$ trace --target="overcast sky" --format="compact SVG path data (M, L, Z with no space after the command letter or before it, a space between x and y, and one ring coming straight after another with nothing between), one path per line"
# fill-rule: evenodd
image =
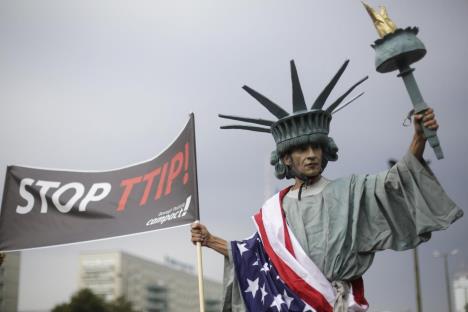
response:
M340 149L338 162L329 164L324 175L332 179L355 173L374 173L386 169L388 158L400 158L407 150L413 129L402 127L402 121L412 106L402 82L395 74L378 74L374 68L374 51L369 46L378 36L360 1L218 1L58 1L0 1L0 168L1 189L7 165L18 164L32 166L86 170L112 169L151 158L165 148L179 132L191 112L195 112L196 122L201 218L211 231L227 239L242 239L255 231L250 217L275 190L287 184L275 180L267 162L275 144L268 134L219 130L218 113L270 118L269 113L240 88L246 83L291 111L289 60L295 59L308 105L315 98L345 59L350 58L351 62L331 98L336 97L364 75L371 76L359 89L367 93L332 119L331 133ZM420 38L428 49L427 56L415 65L415 75L426 101L435 109L440 125L439 135L446 159L437 161L429 147L424 155L432 161L432 168L450 196L462 209L468 206L468 137L466 127L468 88L468 36L468 2L464 0L441 1L431 0L397 0L386 3L390 15L397 26L420 26ZM123 250L151 260L160 261L167 255L194 265L196 252L189 241L188 227L130 237L24 252L21 259L20 310L46 309L66 300L78 287L78 256L82 251ZM412 253L379 253L364 278L371 311L415 311ZM457 247L461 252L449 260L451 271L461 270L468 259L468 220L466 216L446 231L434 234L432 240L420 247L423 300L425 312L447 311L442 260L431 257L434 250L449 251ZM222 279L222 257L210 251L204 251L206 277Z

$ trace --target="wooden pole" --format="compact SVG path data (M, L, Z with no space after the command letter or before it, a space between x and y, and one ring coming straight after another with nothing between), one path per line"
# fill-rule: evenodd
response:
M202 252L201 243L197 241L196 245L197 255L197 262L198 282L199 296L200 312L204 312L205 310L204 292L203 279L203 269L202 256Z
M197 262L198 283L199 295L199 300L200 312L205 312L204 288L203 283L203 272L202 253L201 242L196 242ZM194 161L194 165L195 169L197 168L196 146L195 123L195 118L194 113L190 113L190 118L193 118L193 143ZM196 198L197 208L199 205L199 199L197 169L195 171L195 181L197 181L195 190L196 194ZM199 223L200 213L198 207L197 213L199 219L194 222Z

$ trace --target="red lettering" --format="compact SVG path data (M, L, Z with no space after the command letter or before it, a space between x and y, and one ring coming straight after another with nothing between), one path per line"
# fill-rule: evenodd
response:
M133 188L134 184L140 183L142 179L141 175L140 177L129 178L131 179L122 180L121 185L121 186L125 187L125 188L119 201L119 205L118 206L117 211L122 211L124 210L129 196Z
M154 170L144 175L143 180L146 181L146 184L144 192L142 197L140 201L140 206L145 205L146 203L153 184L154 178L156 176L160 174L161 170L161 168L159 167Z
M123 189L121 197L118 204L117 211L121 212L125 210L129 198L133 190L134 186L144 181L145 185L142 195L139 202L140 206L146 205L149 197L155 184L155 178L159 175L159 180L154 198L155 201L161 198L162 195L166 196L170 194L172 190L172 186L176 178L182 175L182 171L184 171L182 179L182 183L187 184L189 177L188 168L189 170L189 151L190 153L189 143L186 143L183 151L176 153L172 158L170 162L167 162L161 167L156 168L142 176L139 176L127 179L121 181L121 186Z
M185 173L183 179L183 183L186 185L189 179L188 167L189 165L189 144L187 143L185 144L185 148L184 167L186 172Z
M183 161L183 154L182 152L178 152L172 159L170 165L168 179L165 194L166 195L170 194L173 181L180 173L182 169Z
M162 171L158 185L157 192L155 198L155 200L157 200L161 197L163 190L166 176L167 172L168 163L165 163L163 167Z

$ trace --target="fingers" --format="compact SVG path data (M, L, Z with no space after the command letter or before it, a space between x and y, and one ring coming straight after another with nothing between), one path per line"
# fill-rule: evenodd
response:
M439 126L435 117L435 114L432 108L430 108L425 111L423 117L422 115L422 120L424 127L428 128L432 130L437 130Z
M201 230L203 228L207 228L204 225L198 222L195 222L191 224L191 230L193 231L194 229Z
M191 238L192 243L195 244L198 242L200 242L203 246L206 242L206 237L201 234L192 233Z
M439 127L438 123L435 117L435 114L432 108L428 108L423 114L415 114L414 117L415 122L422 122L422 125L427 128L433 130L437 130Z
M428 128L432 130L437 130L439 126L436 120L434 119L426 121L423 122L424 127Z
M191 227L191 240L194 245L198 242L199 242L203 245L201 246L206 246L206 244L210 234L207 229L203 224L197 223L193 223Z

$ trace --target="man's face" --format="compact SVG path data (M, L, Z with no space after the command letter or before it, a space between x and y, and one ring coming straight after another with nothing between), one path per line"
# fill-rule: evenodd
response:
M302 175L306 176L310 178L320 175L322 170L321 166L322 162L322 149L319 145L315 144L308 144L295 148L288 154L283 157L283 162L287 165L291 167L298 173Z

